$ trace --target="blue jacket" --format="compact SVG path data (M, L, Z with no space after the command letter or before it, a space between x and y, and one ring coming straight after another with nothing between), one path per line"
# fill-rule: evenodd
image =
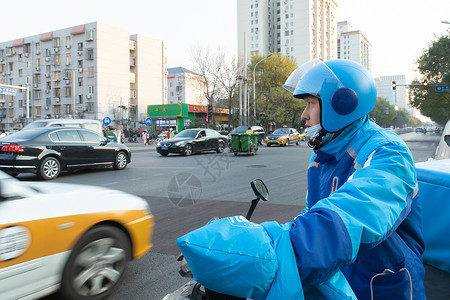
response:
M410 299L412 293L414 299L425 299L423 281L425 272L422 261L424 246L421 228L421 210L417 195L418 189L414 163L411 153L401 138L394 134L379 127L365 116L348 127L335 139L312 153L308 171L308 189L306 209L294 219L290 234L302 283L304 290L326 281L340 269L359 299L371 299L372 292L374 299Z

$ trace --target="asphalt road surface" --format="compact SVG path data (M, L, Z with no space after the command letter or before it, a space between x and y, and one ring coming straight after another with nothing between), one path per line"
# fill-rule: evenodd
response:
M140 196L148 201L155 218L155 223L153 240L154 246L150 252L139 260L130 263L123 279L118 288L110 299L160 299L190 280L182 277L178 274L179 264L176 259L180 251L174 242L177 238L203 225L214 216L246 215L251 200L255 198L250 186L250 181L255 178L263 179L270 192L269 201L259 204L253 215L252 221L259 222L274 220L282 223L291 221L304 208L306 192L306 172L311 150L304 141L298 146L292 145L288 147L261 147L255 156L235 156L230 153L211 153L187 157L176 155L163 157L156 153L154 146L145 146L141 144L128 144L132 149L132 162L125 170L119 171L107 170L83 171L62 174L55 182L75 183L102 186L118 189ZM412 151L415 162L425 161L432 157L441 135L408 133L402 136ZM36 180L35 175L19 175L22 180ZM56 299L54 295L45 299Z

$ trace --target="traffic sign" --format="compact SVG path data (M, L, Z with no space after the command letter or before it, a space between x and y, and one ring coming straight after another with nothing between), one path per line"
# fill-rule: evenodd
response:
M14 89L10 88L0 87L0 94L3 94L15 96L17 91Z
M450 92L450 86L446 85L436 85L435 87L435 91L438 92Z
M151 118L147 118L145 122L146 122L147 125L151 125L152 123L152 119Z
M105 117L104 119L103 117L103 122L105 125L109 125L111 123L111 119L109 117Z

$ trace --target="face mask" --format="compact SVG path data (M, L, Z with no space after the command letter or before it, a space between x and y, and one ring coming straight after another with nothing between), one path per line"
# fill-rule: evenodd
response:
M311 139L312 139L317 136L317 135L322 128L320 124L320 123L318 124L307 128L307 130L306 130Z

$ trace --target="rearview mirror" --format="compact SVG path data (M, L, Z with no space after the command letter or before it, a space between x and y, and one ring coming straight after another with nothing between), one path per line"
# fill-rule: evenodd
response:
M264 201L267 201L269 196L269 192L266 186L262 180L260 179L256 179L251 182L251 186L256 196L260 199Z
M450 145L450 135L445 135L444 138L445 142L449 147Z

